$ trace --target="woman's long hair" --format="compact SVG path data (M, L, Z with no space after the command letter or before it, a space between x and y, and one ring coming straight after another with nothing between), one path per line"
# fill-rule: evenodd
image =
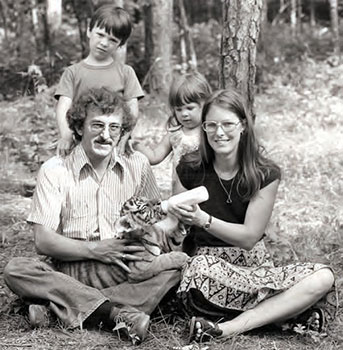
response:
M206 101L203 107L202 114L202 122L206 121L206 118L211 106L216 106L234 113L238 117L244 128L240 138L238 149L238 160L239 170L237 175L239 180L236 182L237 190L244 200L250 200L260 188L265 176L268 176L272 169L279 171L279 167L272 161L267 158L262 154L263 149L259 144L256 138L252 117L248 112L241 94L234 89L226 89L214 92ZM208 164L213 164L215 157L214 152L208 141L206 133L202 130L201 139L200 152L194 154L184 159L187 164L192 163L192 166L199 168L207 167ZM244 189L244 194L239 190Z

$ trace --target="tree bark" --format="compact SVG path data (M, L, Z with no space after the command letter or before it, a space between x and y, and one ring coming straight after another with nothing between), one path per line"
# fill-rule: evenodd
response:
M338 9L338 5L337 0L330 0L330 10L331 24L331 28L333 39L334 55L340 57L340 49L339 34L339 30Z
M256 58L256 47L260 30L260 25L262 6L262 0L247 0L243 1L237 0L225 0L223 6L223 27L221 47L220 68L220 88L225 88L233 86L242 92L246 98L248 110L254 117L254 94L255 90Z
M146 81L148 79L150 91L158 95L163 98L167 96L171 80L172 72L171 62L172 44L172 29L173 1L171 0L151 0L145 1L144 8L145 40L145 59L147 67L149 67Z

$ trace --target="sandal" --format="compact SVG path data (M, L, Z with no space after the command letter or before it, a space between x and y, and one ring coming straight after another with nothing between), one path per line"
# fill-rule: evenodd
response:
M203 318L193 316L190 322L189 342L195 341L200 343L205 342L222 335L223 331L219 329L218 325L206 320Z
M304 331L310 331L318 333L322 333L324 331L325 327L325 318L324 311L320 308L311 308L303 313L300 317L296 318L296 319L293 325L292 329L295 330L295 328L299 328L303 330Z
M314 308L310 310L311 313L308 318L306 322L306 328L313 331L320 333L324 330L325 326L325 318L324 311L320 308Z

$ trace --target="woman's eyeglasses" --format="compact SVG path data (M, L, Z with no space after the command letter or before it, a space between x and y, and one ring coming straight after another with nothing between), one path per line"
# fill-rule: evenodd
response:
M206 121L202 123L202 127L205 132L208 133L212 133L216 132L217 128L220 127L221 127L224 132L230 132L234 131L237 126L240 122L234 123L230 121L217 122L215 121Z

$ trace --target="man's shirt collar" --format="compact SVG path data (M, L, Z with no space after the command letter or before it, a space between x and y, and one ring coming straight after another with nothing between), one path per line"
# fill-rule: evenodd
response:
M81 144L77 145L68 158L68 160L72 169L73 173L75 177L79 178L80 174L80 173L85 167L86 166L90 166L92 169L92 165ZM124 163L120 156L119 157L116 153L116 149L114 149L110 159L109 168L113 170L116 165L118 164L121 168L123 171L125 167Z

